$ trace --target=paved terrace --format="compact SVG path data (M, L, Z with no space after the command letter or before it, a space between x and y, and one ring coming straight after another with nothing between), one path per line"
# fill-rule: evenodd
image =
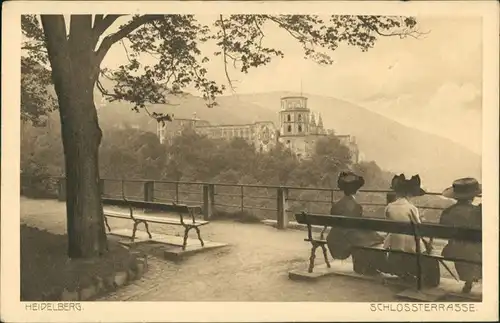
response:
M160 258L152 257L148 258L149 270L142 279L99 300L106 301L288 301L370 302L382 302L399 301L395 296L396 287L377 284L373 282L337 276L326 277L316 282L302 282L288 280L288 271L292 269L307 268L310 245L303 240L307 232L293 230L281 231L262 224L245 224L229 222L212 222L202 229L202 237L207 240L229 243L229 247L207 251L193 256L179 263L170 262ZM45 229L54 233L64 234L66 228L65 211L65 204L54 200L32 200L21 197L21 223ZM130 221L109 219L112 228L131 228ZM171 230L153 225L149 225L152 232L175 234L175 227ZM317 264L323 263L318 255Z

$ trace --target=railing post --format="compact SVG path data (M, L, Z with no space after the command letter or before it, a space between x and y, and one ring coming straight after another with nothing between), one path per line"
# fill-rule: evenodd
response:
M287 203L286 201L287 199L287 189L282 187L278 187L280 188L277 188L277 228L280 229L286 229L288 225Z
M144 182L144 201L150 202L154 202L154 181L148 181Z
M58 187L58 200L61 201L65 201L66 199L66 177L61 177L59 178Z
M329 192L331 193L330 196L330 209L332 209L334 204L334 191L333 189Z
M204 220L209 220L212 216L212 206L213 206L212 202L211 193L213 186L214 185L209 184L205 184L202 186L203 200L203 212Z
M175 195L176 201L176 203L179 203L179 182L176 182L175 185L175 191L176 197Z
M209 184L209 196L210 204L212 207L212 213L215 206L215 185L213 184Z
M242 186L244 185L240 186L241 191L240 194L241 200L241 204L240 209L241 207L241 212L245 211L244 210L244 186Z

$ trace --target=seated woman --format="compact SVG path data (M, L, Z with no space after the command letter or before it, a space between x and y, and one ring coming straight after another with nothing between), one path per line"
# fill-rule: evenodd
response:
M474 198L481 195L481 186L475 178L463 178L454 181L452 187L448 188L442 193L444 197L455 199L457 202L443 211L440 218L440 224L452 226L482 229L482 205L472 205ZM471 260L481 261L482 257L482 244L471 242L453 240L449 240L442 253L446 257L461 258ZM478 265L460 262L455 262L455 268L460 279L465 282L462 292L469 293L474 282L478 282L482 277L482 266Z
M383 253L366 250L354 249L353 246L370 246L381 245L384 238L374 231L338 228L332 227L327 237L327 244L333 258L342 260L347 258L352 254L353 264L353 270L357 273L365 275L376 275L385 264L385 258ZM356 217L362 217L363 211L362 206L355 200L354 196L359 189L364 185L364 178L351 172L341 172L337 182L339 189L343 191L344 196L331 207L331 215L336 215Z
M392 220L406 222L420 223L421 220L418 209L408 200L412 197L424 195L425 193L420 186L420 179L419 175L412 176L408 181L403 174L402 174L393 178L391 187L394 191L396 195L396 200L386 206L385 212L386 218ZM387 260L387 272L398 276L404 279L415 280L417 273L417 259L415 255L389 252ZM416 253L416 242L414 236L410 235L391 233L387 235L384 245L387 250L397 250L412 253ZM422 279L423 285L435 287L440 284L440 272L438 260L421 257ZM425 245L419 240L420 250L424 251L431 247Z

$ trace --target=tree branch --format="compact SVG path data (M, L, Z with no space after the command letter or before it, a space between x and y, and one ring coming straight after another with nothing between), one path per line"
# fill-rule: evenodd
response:
M153 21L157 19L160 19L164 16L160 15L144 15L136 18L131 21L127 24L121 27L121 29L115 33L105 37L96 53L96 58L99 65L100 63L107 53L113 44L119 41L135 30L148 22ZM109 16L107 16L103 19L105 19Z
M255 26L257 30L258 30L260 35L258 48L261 49L262 47L262 41L265 35L259 25L256 18L255 17L253 18L254 24Z
M23 50L35 51L39 52L44 53L46 54L47 52L45 44L41 44L35 45L24 44L21 48Z
M161 55L161 53L144 48L142 50L146 53L150 55L152 57L158 60L160 60L160 58L156 55ZM134 46L138 44L132 40L131 37L126 37L126 39Z
M96 82L96 86L103 96L110 97L110 98L118 100L119 99L118 96L117 96L113 94L108 92L103 86L99 79L97 79Z
M71 15L70 20L70 28L68 40L72 43L76 42L81 44L83 41L87 45L92 45L86 42L91 40L92 36L90 32L92 27L92 19L91 15ZM93 50L93 45L92 48Z
M125 44L122 38L120 41L123 47L126 54L126 56L129 62L132 62L127 49Z
M94 25L93 30L98 39L102 34L103 34L105 30L111 26L119 17L123 16L125 15L105 15L107 16L101 15L96 15L96 19L94 23ZM97 19L97 16L101 16L100 20Z
M93 28L95 28L95 26L99 24L103 19L104 15L102 14L96 14L94 18L94 21Z
M107 71L108 70L104 68L100 70L101 75L102 75L107 78L107 79L112 81L116 81L116 79L106 74Z
M274 22L281 28L288 32L292 37L299 41L299 42L304 43L305 39L303 35L299 34L298 35L291 31L279 18L269 15L266 18Z
M224 69L226 78L231 89L233 93L235 93L235 89L229 75L227 67L228 64L227 59L227 53L226 44L227 38L223 17L224 16L220 15L219 19L223 36L222 46L223 48L223 53ZM233 66L235 63L235 61L233 61Z
M401 31L388 33L385 33L381 31L362 16L357 17L368 29L373 31L379 35L385 37L399 36L400 38L411 37L417 39L421 39L419 38L423 35L429 34L431 32L422 32L416 29L411 30L411 29L406 28Z

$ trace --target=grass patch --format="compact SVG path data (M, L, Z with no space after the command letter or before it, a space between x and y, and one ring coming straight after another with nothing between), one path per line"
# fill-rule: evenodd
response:
M55 301L65 288L69 291L73 291L81 287L88 287L96 277L106 278L118 271L126 271L134 260L134 256L127 249L115 242L108 241L109 251L105 256L93 259L81 259L73 260L67 257L67 236L55 234L21 224L21 265L21 301L40 301L44 300Z
M227 220L244 223L259 223L262 219L253 213L246 211L229 212L221 210L214 210L213 214L212 215L212 220Z

